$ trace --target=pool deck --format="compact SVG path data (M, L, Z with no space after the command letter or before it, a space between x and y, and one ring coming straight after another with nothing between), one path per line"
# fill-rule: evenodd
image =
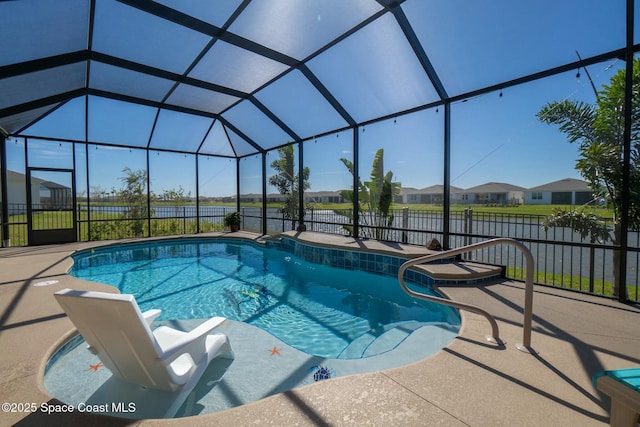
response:
M249 404L213 414L169 420L126 420L82 413L54 414L3 411L0 415L0 425L36 426L58 425L229 426L261 425L336 426L354 425L397 426L449 425L454 426L530 426L609 425L609 398L596 390L592 383L592 375L603 369L620 369L640 366L640 307L597 297L546 287L537 287L534 294L532 347L540 353L534 355L518 351L513 345L522 341L524 289L523 283L501 280L477 285L442 286L441 290L453 299L480 306L496 317L505 346L498 347L484 341L490 330L488 322L478 314L464 313L460 335L442 351L419 362L385 371L337 378L305 386ZM73 327L53 298L53 293L64 288L104 290L110 287L76 279L65 274L72 263L68 256L78 250L113 242L93 242L37 247L0 248L0 393L3 403L59 403L45 391L42 381L46 358ZM297 238L324 245L415 256L426 252L425 248L356 240L345 237L314 233L291 233ZM259 235L237 232L223 236L260 240ZM51 280L59 282L46 286L33 286Z

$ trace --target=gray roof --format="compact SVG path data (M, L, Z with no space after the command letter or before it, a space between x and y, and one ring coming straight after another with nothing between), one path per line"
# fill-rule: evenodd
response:
M413 187L402 187L400 193L401 195L410 194L414 194L423 193L421 192L423 191Z
M401 190L401 194L443 194L444 192L444 186L440 184L432 185L421 189L417 189L412 187L403 187ZM454 193L463 191L463 189L453 186L451 186L451 192Z
M71 188L67 186L55 182L49 181L43 181L40 185L50 190L63 189L71 190Z
M483 184L460 191L462 193L501 193L517 191L524 191L525 188L508 183L491 182Z
M570 178L566 178L560 180L548 183L535 187L529 189L526 191L533 192L550 192L573 191L586 191L590 192L592 191L588 184L584 181L578 179Z
M7 169L7 180L10 181L25 181L26 179L26 175L22 173ZM33 182L37 182L41 184L43 184L45 181L32 175L31 178Z

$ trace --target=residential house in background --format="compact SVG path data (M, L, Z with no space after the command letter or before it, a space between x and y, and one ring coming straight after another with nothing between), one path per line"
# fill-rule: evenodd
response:
M342 196L340 191L319 191L315 192L305 191L304 198L305 203L342 203L347 202Z
M444 185L434 185L420 189L412 188L410 187L401 189L400 195L396 198L395 202L405 204L442 204L444 200ZM463 191L462 189L451 185L451 201L455 200L454 194Z
M525 191L525 204L551 204L580 205L591 204L595 202L592 190L586 182L578 179L566 178L531 188Z
M70 206L73 196L71 188L55 182L45 180L32 176L31 179L31 195L33 205L48 208L56 208L60 206ZM12 170L7 170L7 186L9 209L10 215L27 213L27 206L26 175Z
M27 213L26 175L21 173L10 170L7 170L7 186L9 209L9 213L10 215ZM31 185L32 185L31 191L34 204L40 204L40 187L43 180L33 177Z
M524 203L524 194L525 188L506 183L491 182L456 192L453 203L464 204L479 204L518 205ZM452 190L452 195L454 194Z
M49 208L56 209L62 207L73 206L73 197L72 190L70 187L51 181L41 181L40 186L39 203L34 202L34 204L40 204L44 208ZM34 197L34 193L32 193L32 197ZM37 178L32 177L32 180Z

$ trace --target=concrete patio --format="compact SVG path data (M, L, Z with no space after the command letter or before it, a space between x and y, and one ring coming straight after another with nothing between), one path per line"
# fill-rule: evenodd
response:
M505 280L476 286L445 286L440 289L453 299L477 305L492 313L498 321L505 348L485 343L485 336L490 334L490 327L484 317L464 312L460 335L442 351L417 363L385 371L322 381L226 411L194 417L165 420L125 420L84 413L7 412L3 406L0 425L36 426L41 425L203 425L236 426L259 425L342 426L346 425L407 426L442 425L499 426L504 425L533 426L608 425L610 401L592 385L592 374L604 369L621 369L640 365L640 307L582 294L537 286L534 297L532 346L540 353L533 355L518 351L514 345L522 340L524 288L522 283ZM0 248L0 394L3 402L25 404L59 403L43 387L44 368L47 358L73 327L53 298L53 293L64 288L106 290L106 286L79 280L65 274L71 263L70 255L77 250L112 242L93 242L39 247ZM372 250L409 254L416 247L375 247L375 242L366 242ZM351 246L346 239L327 236L322 245ZM234 232L234 237L258 239L258 235ZM46 286L33 286L49 279L59 282Z

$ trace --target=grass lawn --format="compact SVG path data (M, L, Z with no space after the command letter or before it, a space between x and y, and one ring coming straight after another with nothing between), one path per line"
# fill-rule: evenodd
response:
M469 204L455 204L450 206L451 212L461 212L467 209L471 209L476 212L491 213L529 215L533 216L544 215L550 215L555 208L570 209L575 208L582 209L585 213L594 214L609 220L613 217L613 210L608 208L597 206L589 206L579 207L568 205L522 205L512 206ZM430 204L409 204L405 205L397 203L393 203L392 209L397 210L408 207L410 211L420 210L423 211L442 211L442 205ZM325 210L338 210L349 209L353 206L349 203L311 203L306 205L312 209ZM233 207L237 205L233 202L225 202L209 201L200 203L201 207L210 206ZM253 202L251 203L242 203L240 207L262 208L262 202ZM121 203L111 202L105 203L91 203L96 206L100 205L105 206L121 206ZM281 208L283 203L267 203L267 208ZM195 202L185 202L184 206L195 206ZM161 202L154 202L153 206L162 206L166 204ZM174 206L167 202L166 206Z
M569 205L530 205L508 206L501 206L497 205L493 206L470 204L455 204L450 206L451 212L461 212L467 209L471 209L475 212L490 213L513 214L537 216L542 215L544 216L552 214L554 209L559 208L569 210L577 207ZM430 204L410 204L408 205L394 204L391 209L397 210L407 206L410 211L421 210L440 211L444 208L440 205ZM593 214L608 219L613 218L613 210L608 208L593 206L580 207L586 213ZM336 204L313 203L312 205L314 209L325 209L329 210L340 209L350 209L352 205L348 203ZM280 204L268 204L268 207L280 207ZM261 206L257 203L252 206Z

